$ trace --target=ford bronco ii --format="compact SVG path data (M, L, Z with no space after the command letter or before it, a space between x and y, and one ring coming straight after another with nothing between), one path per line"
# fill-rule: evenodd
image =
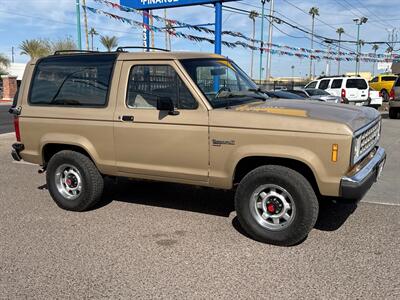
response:
M234 62L223 56L202 53L146 52L129 53L120 49L110 53L59 53L28 63L17 100L11 111L13 115L17 142L12 146L12 158L37 164L45 171L48 189L56 204L65 210L86 211L102 196L104 176L134 178L163 181L235 190L235 207L239 222L245 231L255 240L281 245L293 245L305 238L316 222L319 210L319 198L326 196L360 199L376 180L383 168L386 156L384 149L378 146L381 132L381 117L374 109L309 101L276 99L268 98Z

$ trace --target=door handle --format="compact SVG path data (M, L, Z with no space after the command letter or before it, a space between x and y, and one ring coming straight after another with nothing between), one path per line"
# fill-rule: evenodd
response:
M130 115L124 115L119 118L124 122L134 122L134 116Z

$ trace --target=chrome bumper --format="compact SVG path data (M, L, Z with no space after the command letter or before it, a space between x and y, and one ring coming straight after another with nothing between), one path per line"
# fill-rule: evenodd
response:
M376 181L380 174L383 169L386 159L386 153L384 149L379 146L376 150L375 154L364 167L351 177L346 176L341 178L340 191L340 196L347 199L361 199Z

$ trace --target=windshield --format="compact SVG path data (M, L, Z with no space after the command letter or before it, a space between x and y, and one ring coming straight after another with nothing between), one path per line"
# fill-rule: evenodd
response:
M306 92L311 96L319 96L330 95L329 93L323 90L315 89L307 89Z
M232 61L224 59L186 59L181 61L182 64L191 77L206 97L213 108L227 107L255 101L265 100L268 96L260 91L257 85L235 64Z

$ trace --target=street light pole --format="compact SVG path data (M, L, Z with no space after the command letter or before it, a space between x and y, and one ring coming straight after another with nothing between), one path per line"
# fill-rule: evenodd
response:
M359 18L353 19L357 26L357 42L356 61L356 75L359 75L360 66L359 62L360 58L360 48L361 50L360 43L360 29L361 25L366 23L368 20L368 18L364 17Z
M360 44L359 46L360 41L359 37L360 35L360 28L361 24L359 22L357 25L357 42L356 59L356 75L358 75L359 63L359 48Z
M261 0L262 6L261 24L261 36L260 41L261 39L260 56L260 60L259 73L259 77L260 83L261 85L262 73L262 63L263 53L264 41L263 43L264 33L263 31L264 27L264 22L265 4L266 0Z

